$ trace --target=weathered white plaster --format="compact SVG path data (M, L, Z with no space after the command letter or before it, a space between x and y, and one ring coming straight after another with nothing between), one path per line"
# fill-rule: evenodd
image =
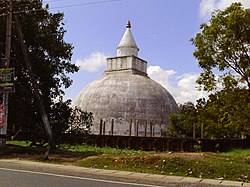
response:
M116 57L108 58L107 61L107 68L106 73L109 73L113 71L124 70L131 70L131 74L133 70L140 72L142 74L147 74L147 62L137 57L133 56L123 56L121 57Z
M130 31L131 26L129 21L125 32L117 48L117 56L132 56L132 55L137 57L138 55L139 48L138 48L131 31L131 29Z

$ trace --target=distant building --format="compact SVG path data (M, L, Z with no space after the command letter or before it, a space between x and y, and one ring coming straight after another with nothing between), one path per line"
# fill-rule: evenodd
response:
M169 92L159 84L152 80L147 75L147 62L138 57L139 48L138 48L131 32L131 25L129 21L126 30L117 48L117 57L107 58L107 69L102 77L91 83L79 93L73 105L79 107L85 111L92 112L94 115L93 133L96 134L114 135L135 136L164 136L169 114L178 112L177 104Z

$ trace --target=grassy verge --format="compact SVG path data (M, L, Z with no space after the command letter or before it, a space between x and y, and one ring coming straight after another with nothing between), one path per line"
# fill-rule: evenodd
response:
M61 163L94 168L122 170L147 173L151 173L167 175L173 175L195 177L217 179L234 180L239 181L250 182L250 149L246 150L236 150L225 153L181 153L163 152L159 153L155 152L147 152L131 150L126 150L110 148L100 148L84 145L72 146L64 145L57 149L50 152L49 162ZM6 157L15 157L42 161L45 148L43 147L33 147L29 146L29 142L7 142L8 146L4 150L0 150L0 154L1 158Z

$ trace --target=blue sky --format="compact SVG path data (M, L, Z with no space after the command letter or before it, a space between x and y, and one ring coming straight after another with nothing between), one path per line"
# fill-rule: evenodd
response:
M127 20L131 20L132 25L131 29L136 42L140 50L138 56L148 62L148 75L167 89L173 96L178 103L183 103L189 101L195 102L198 98L206 96L206 93L196 89L195 81L201 71L193 55L195 48L191 45L190 39L195 36L199 29L200 24L208 21L211 11L218 9L223 9L236 0L133 0L48 0L43 2L49 4L51 12L64 12L65 16L64 22L67 33L65 37L66 42L72 43L74 47L72 62L77 64L81 69L79 72L70 76L74 81L72 86L65 91L65 99L69 98L73 100L82 89L89 83L93 81L102 75L106 67L105 58L116 55L116 48L125 32ZM244 6L250 8L250 0L241 0Z

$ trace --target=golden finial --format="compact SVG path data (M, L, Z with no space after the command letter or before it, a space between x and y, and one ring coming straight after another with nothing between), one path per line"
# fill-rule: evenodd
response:
M126 27L129 28L131 28L131 24L130 20L128 20L127 25Z

